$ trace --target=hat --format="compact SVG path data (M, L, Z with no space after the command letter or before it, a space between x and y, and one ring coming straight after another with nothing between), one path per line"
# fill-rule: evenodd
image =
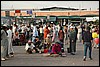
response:
M3 26L7 27L7 25L5 23Z
M93 33L95 30L96 29L92 29Z
M69 27L72 28L76 28L73 26Z
M51 36L49 35L48 33L47 37Z
M28 40L28 43L31 43L31 40Z
M52 21L51 23L53 23Z

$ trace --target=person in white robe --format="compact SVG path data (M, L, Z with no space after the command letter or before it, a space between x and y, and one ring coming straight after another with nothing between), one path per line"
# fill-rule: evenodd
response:
M30 39L27 44L26 42L26 44L25 49L27 53L32 54L33 51L35 46L31 41Z
M7 38L8 36L8 55L10 56L15 56L13 55L14 53L14 52L12 44L12 27L10 26L7 31L8 35Z
M1 61L4 61L8 59L8 43L7 32L6 31L7 27L3 26L1 29Z
M33 29L32 41L33 43L35 38L37 35L38 37L38 32L36 26L34 26Z

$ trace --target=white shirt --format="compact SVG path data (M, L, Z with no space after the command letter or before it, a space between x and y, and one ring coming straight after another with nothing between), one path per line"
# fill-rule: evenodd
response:
M7 30L8 36L6 37L11 38L12 38L12 32L9 28L9 30Z
M43 28L40 28L40 33L43 33Z
M82 29L80 28L78 28L78 33L81 33L82 31Z
M16 29L16 26L13 26L12 32L15 33Z
M25 32L24 29L25 31L25 26L23 26L21 27L22 31L20 32L24 33Z
M29 48L33 49L35 46L31 43L30 47L27 42L26 44L25 49L25 50L29 50L27 49Z

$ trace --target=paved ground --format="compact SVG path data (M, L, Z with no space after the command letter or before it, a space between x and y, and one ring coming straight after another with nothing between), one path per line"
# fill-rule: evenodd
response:
M26 54L25 49L24 51L24 46L14 46L14 49L15 53L14 57L10 58L9 59L5 61L1 61L1 66L99 66L99 49L93 49L92 54L93 60L89 60L89 59L88 57L86 61L81 60L83 59L83 45L81 43L77 43L77 51L76 55L70 55L70 54L66 52L66 55L68 56L64 57L43 57L42 54Z

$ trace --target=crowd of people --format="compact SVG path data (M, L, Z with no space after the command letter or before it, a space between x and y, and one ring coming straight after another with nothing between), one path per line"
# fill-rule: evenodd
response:
M81 24L77 26L72 23L69 25L67 24L63 26L59 23L60 24L56 25L52 23L49 23L41 25L31 24L22 24L18 25L14 24L10 26L2 26L1 29L1 60L5 60L9 58L10 57L14 56L14 54L13 45L22 46L20 45L25 45L25 47L26 53L30 54L35 53L41 53L46 54L50 56L54 54L57 54L57 56L66 56L65 50L64 49L66 44L67 46L67 52L70 53L72 54L70 55L75 55L76 53L76 47L77 43L76 42L78 41L83 43L84 45L84 56L83 60L85 61L86 59L88 46L89 48L89 57L92 61L91 50L92 52L92 45L94 48L98 48L99 47L99 43L95 43L95 38L99 38L99 25L90 24L84 25L86 24Z

